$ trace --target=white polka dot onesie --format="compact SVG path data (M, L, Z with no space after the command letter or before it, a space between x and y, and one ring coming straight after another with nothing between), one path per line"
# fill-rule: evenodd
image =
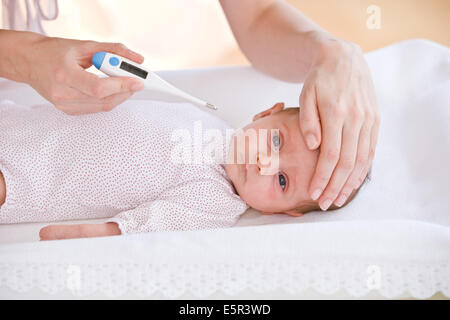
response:
M129 100L111 111L77 116L68 115L48 104L32 106L22 106L4 99L0 104L0 169L6 182L6 201L0 208L0 223L43 222L110 217L106 222L116 222L123 234L158 231L188 230L231 227L248 207L236 193L223 165L224 161L185 163L173 161L173 149L181 143L173 137L174 130L192 133L191 146L196 142L194 123L201 123L203 132L210 128L219 129L225 136L232 128L222 120L188 103L171 103L147 100Z

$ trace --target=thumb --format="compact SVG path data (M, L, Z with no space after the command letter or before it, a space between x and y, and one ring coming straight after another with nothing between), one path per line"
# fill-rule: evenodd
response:
M317 102L316 95L314 87L309 87L304 85L300 97L300 106L299 113L300 129L308 147L310 150L314 150L320 145L321 141L321 126L319 118Z

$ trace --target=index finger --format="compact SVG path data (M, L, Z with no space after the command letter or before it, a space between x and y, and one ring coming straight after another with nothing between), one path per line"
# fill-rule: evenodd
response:
M318 160L310 186L309 191L313 200L317 200L323 192L328 184L339 159L341 148L342 138L343 122L338 119L331 117L334 122L330 123L325 116L322 120L323 137Z
M89 41L87 46L89 53L90 57L97 52L103 51L119 55L139 64L140 64L144 61L144 57L138 53L134 51L127 48L124 44L120 43L113 43L103 42Z

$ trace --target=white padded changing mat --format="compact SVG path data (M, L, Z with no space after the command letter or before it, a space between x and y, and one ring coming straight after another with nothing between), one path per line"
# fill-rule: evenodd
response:
M39 297L55 293L57 297L71 298L80 296L115 297L216 297L221 293L238 299L247 290L251 290L255 297L287 298L326 297L339 293L354 297L371 295L389 297L428 297L439 291L450 296L450 143L450 49L424 40L413 40L399 43L370 53L366 55L373 74L382 118L377 152L372 171L372 178L348 207L331 212L314 212L298 219L283 215L263 216L251 209L239 221L236 228L193 232L148 234L120 237L68 240L42 243L36 242L41 224L0 225L0 288L0 296L27 294ZM288 106L297 106L301 85L276 81L248 67L224 67L165 72L158 72L162 77L183 89L219 106L218 114L236 127L246 124L255 113L282 100ZM27 104L42 103L42 98L25 86L2 80L0 84L0 97ZM79 286L67 285L74 272L81 275ZM153 99L159 97L149 92L140 92L135 99ZM118 274L120 281L112 281Z

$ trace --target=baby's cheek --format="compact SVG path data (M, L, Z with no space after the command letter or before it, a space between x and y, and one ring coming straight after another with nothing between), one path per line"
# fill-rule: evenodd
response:
M265 210L271 206L276 199L275 198L274 193L271 187L266 184L259 183L248 181L247 186L248 188L246 193L247 199L245 199L247 203L254 208L261 210Z

